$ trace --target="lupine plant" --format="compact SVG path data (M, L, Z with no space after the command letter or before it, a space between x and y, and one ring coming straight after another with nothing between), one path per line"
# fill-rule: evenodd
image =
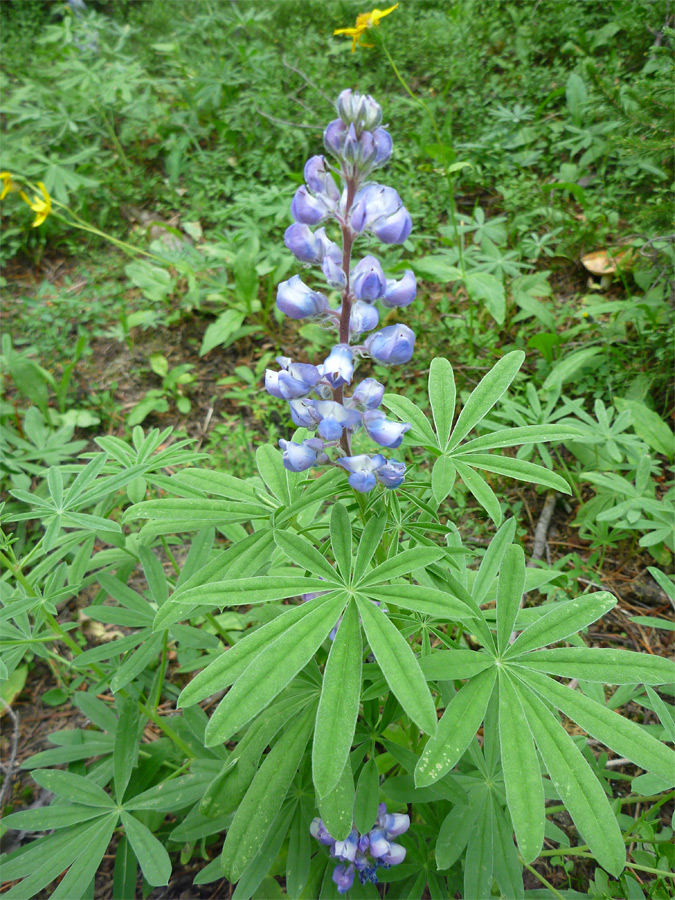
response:
M277 305L290 318L315 317L337 332L337 343L320 365L282 358L265 379L268 391L287 400L298 431L291 439L256 451L258 475L247 480L197 466L202 457L183 445L166 448L166 435L135 430L131 447L115 437L101 438L87 465L48 469L34 495L15 489L9 523L42 518L46 534L23 559L10 536L0 546L0 563L14 578L2 595L4 672L10 678L29 651L68 670L66 688L92 726L51 735L55 747L23 762L37 783L56 797L50 806L15 813L3 820L9 828L52 832L3 858L9 900L32 897L65 871L53 899L92 896L92 881L112 839L115 843L114 900L134 897L139 865L147 886L167 884L174 854L208 860L194 882L236 881L233 900L283 895L295 898L424 896L540 898L524 889L523 868L553 896L579 896L554 888L536 866L544 859L588 859L615 878L613 895L642 896L637 880L624 872L628 844L632 872L664 880L673 862L669 837L653 818L627 816L621 808L663 791L660 804L673 797L675 755L665 744L675 738L669 705L651 688L674 680L674 663L651 655L585 646L583 631L617 604L606 590L571 598L553 590L558 570L530 567L488 478L495 474L569 492L562 476L530 461L495 452L518 445L580 439L579 429L565 425L523 425L470 437L517 376L524 354L509 352L484 376L455 415L456 389L451 362L439 357L429 364L427 412L367 376L347 395L358 363L402 364L411 358L415 336L406 324L379 327L379 310L410 305L417 290L411 273L390 279L370 252L351 266L355 241L405 242L412 222L396 191L370 180L393 150L376 102L346 90L324 135L330 159L310 158L285 242L299 260L317 267L339 305L295 275L279 286ZM125 628L123 637L83 650L57 618L57 605L98 584L86 613L91 620ZM497 526L478 564L453 520L451 497L459 478ZM612 800L605 754L595 758L584 732L645 771ZM404 482L404 461L358 450L361 438L408 456L415 475ZM615 711L629 700L659 719L648 727ZM564 831L551 817L567 810L575 827ZM538 604L536 591L546 585L549 599ZM120 516L120 489L131 503ZM579 728L565 729L560 714Z

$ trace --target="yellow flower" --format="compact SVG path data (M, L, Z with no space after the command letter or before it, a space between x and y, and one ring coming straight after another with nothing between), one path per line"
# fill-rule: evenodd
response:
M38 187L42 193L42 197L35 193L32 202L23 191L19 191L22 198L36 214L35 219L32 224L32 227L37 227L44 223L46 219L51 212L52 208L51 198L43 182L37 182Z
M369 13L364 13L357 16L355 27L338 29L334 31L334 35L340 34L344 34L352 37L352 54L355 50L357 45L365 47L370 47L374 45L364 43L361 39L364 33L369 29L373 27L378 26L381 19L396 9L399 5L397 2L395 5L385 10L374 9Z
M0 201L11 191L15 191L19 190L18 186L13 182L11 172L3 171L5 172L0 172L0 179L2 182L2 188L0 192Z

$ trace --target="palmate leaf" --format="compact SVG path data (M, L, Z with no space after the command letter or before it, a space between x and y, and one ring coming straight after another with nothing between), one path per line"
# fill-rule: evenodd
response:
M609 684L640 684L653 685L675 683L675 663L669 659L650 654L611 648L588 648L567 647L541 650L526 654L518 663L540 672L587 681Z
M585 758L557 719L532 690L523 689L516 680L514 686L540 753L553 783L582 837L602 867L616 877L625 865L625 848L621 831L603 789Z
M537 484L568 494L572 491L567 482L560 476L542 466L512 457L483 453L464 453L463 446L460 451L452 457L455 462L459 461L479 469L530 483Z
M373 569L357 582L354 585L361 588L374 585L379 585L385 582L408 574L416 570L425 568L445 556L445 550L441 547L430 548L418 546L412 549L405 550L390 558Z
M373 515L366 524L359 540L353 571L353 578L354 582L360 581L367 569L382 538L387 522L387 515L385 513L378 515Z
M498 498L497 497L485 479L477 473L468 465L458 459L454 459L454 463L457 473L472 494L478 502L486 511L495 524L499 525L503 518Z
M300 566L317 577L321 578L328 582L330 587L345 584L339 572L323 557L307 539L299 535L284 531L276 531L274 537L275 541L280 548L290 561Z
M476 614L468 608L466 604L449 593L437 589L410 583L397 583L392 585L361 586L360 591L372 599L383 602L385 605L394 604L408 610L446 622L455 620L471 622L476 618Z
M472 587L472 595L477 605L484 603L490 588L496 578L506 551L513 539L517 523L515 518L510 518L502 525L492 539L483 557Z
M217 500L202 498L170 498L159 500L144 501L129 508L125 513L123 519L125 523L139 519L149 520L142 530L144 534L149 536L188 531L200 531L207 527L216 527L270 518L271 512L269 507L261 503L257 504L226 500Z
M527 651L564 640L600 618L617 604L616 598L608 592L602 591L582 596L555 607L523 631L504 654L504 658L511 660Z
M449 361L443 358L436 358L431 361L428 380L429 397L439 446L443 450L448 442L453 422L456 398L456 387L452 367Z
M644 769L672 783L675 773L675 753L635 723L583 694L572 690L550 678L537 672L528 671L523 664L517 668L517 676L544 699L557 707L590 735ZM523 663L528 659L524 656Z
M357 602L367 640L389 686L406 713L426 734L435 734L437 720L435 706L416 658L409 644L383 611L369 601L357 595Z
M263 762L239 807L226 838L222 853L223 870L232 881L237 881L263 844L267 833L281 807L301 760L312 730L315 713L315 708L311 707L296 718L274 746Z
M331 512L330 528L331 544L336 564L344 582L349 585L351 574L352 552L352 530L350 517L344 505L338 502L333 505Z
M437 652L424 656L420 660L420 666L427 680L447 681L471 678L494 665L494 658L486 652L466 649L454 649Z
M348 598L343 592L333 592L327 596L315 599L323 601L306 616L294 624L258 654L220 703L210 720L206 729L206 746L212 746L226 741L272 701L309 661L336 623Z
M171 861L164 846L143 823L123 810L121 814L123 824L128 840L139 863L146 881L151 885L156 886L168 884L172 869Z
M312 758L313 781L318 795L323 796L335 788L347 763L356 725L360 700L362 659L362 640L358 614L355 604L352 600L345 611L330 652L324 674L320 701L317 712Z

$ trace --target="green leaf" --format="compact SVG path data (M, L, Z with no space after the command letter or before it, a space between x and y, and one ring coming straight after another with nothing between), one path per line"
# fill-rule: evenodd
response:
M544 615L523 631L504 654L504 658L512 659L531 650L564 640L603 616L616 605L617 599L609 592L601 591L582 596L566 603L557 604L552 610Z
M262 478L272 494L284 505L290 505L295 496L295 484L298 478L284 468L280 451L270 445L265 444L258 447L256 451L256 466Z
M226 837L222 853L223 871L233 882L238 880L247 866L258 853L268 831L281 807L301 760L312 730L315 710L311 707L293 721L266 757L240 805Z
M652 688L647 685L646 689L648 696L652 702L652 706L665 730L668 740L675 743L675 722L669 711L668 706L656 692ZM675 779L675 768L672 775Z
M618 399L614 402L620 411L627 409L631 411L633 419L633 426L636 432L651 448L672 460L675 453L675 437L669 425L656 413L639 400Z
M374 515L369 519L364 528L358 544L356 559L354 565L353 580L355 584L362 578L374 556L375 552L379 545L387 523L387 513L379 515Z
M121 836L115 852L115 860L113 876L112 896L113 900L126 900L131 897L135 897L135 893L137 877L137 860L132 851L126 835Z
M184 775L162 782L135 796L125 802L125 809L134 811L145 810L164 812L174 812L199 801L213 777L212 771L205 773Z
M667 658L649 654L611 648L585 648L569 647L540 650L530 654L520 662L528 668L554 675L576 678L580 680L610 684L666 684L675 682L675 664Z
M282 894L279 884L268 873L278 855L287 833L295 810L295 804L291 802L280 810L266 834L264 842L260 845L256 855L243 872L235 890L232 896L232 900L273 900L277 898L283 900L287 895Z
M310 861L312 850L309 828L300 808L292 820L289 832L289 843L285 874L287 896L291 898L299 897L308 880L310 869Z
M367 573L359 582L355 582L355 586L365 588L370 585L378 585L386 581L406 575L416 570L425 568L445 556L445 548L437 547L423 547L417 546L411 549L402 551L395 556L391 557Z
M479 567L473 586L472 595L477 605L484 603L496 577L507 549L513 540L516 527L516 518L509 518L498 530L491 540Z
M525 586L525 559L523 549L517 545L510 545L507 550L501 565L498 584L497 603L497 644L500 651L507 650L509 642L521 604Z
M457 470L452 460L448 457L444 456L440 456L435 460L433 465L431 482L433 497L439 506L451 492L455 482Z
M495 794L490 793L490 802L492 807L493 827L493 874L504 896L516 900L523 900L524 894L523 875L516 848L513 842L511 826L504 812L497 802Z
M345 840L351 832L353 824L354 790L353 776L350 761L348 760L334 789L327 794L316 798L320 815L329 833L337 840Z
M484 478L477 473L469 466L455 458L454 463L458 474L474 497L485 510L496 525L500 525L503 517L498 499Z
M461 688L447 707L439 723L436 735L429 740L421 755L415 770L415 783L417 787L423 787L433 784L455 766L476 734L484 717L496 681L496 670L494 666L474 677Z
M213 746L226 741L263 709L275 698L309 661L335 625L345 605L346 597L345 593L333 593L322 598L323 603L315 608L304 618L294 624L258 654L254 661L243 673L220 703L207 725L205 738L207 746Z
M584 757L574 742L554 716L532 691L519 688L518 695L527 720L553 784L571 816L582 838L601 866L617 877L625 865L625 849L622 834L604 791ZM570 694L575 693L566 688L561 688Z
M506 298L503 284L497 277L490 273L477 271L467 273L464 279L466 290L471 300L475 302L484 301L489 313L500 326L504 324L506 312Z
M157 633L145 640L136 651L127 656L111 680L110 687L115 692L120 691L148 666L159 654L163 638L162 634Z
M577 73L573 72L568 76L565 90L568 107L574 121L575 125L581 124L583 110L587 100L587 91L586 86L582 78Z
M352 554L352 533L351 520L344 505L338 502L333 505L331 513L330 531L333 554L343 581L347 584L350 582Z
M513 682L502 670L499 674L499 734L504 778L508 807L513 823L519 848L526 863L532 862L539 854L543 845L545 821L545 801L543 784L532 734Z
M405 422L412 426L408 433L408 437L422 446L438 447L438 441L429 421L425 414L407 397L396 394L386 393L383 399L383 405Z
M294 563L330 583L331 586L343 584L339 574L328 562L312 545L307 539L299 535L284 531L276 531L274 537L276 543L288 558Z
M469 898L489 898L491 893L494 857L493 843L495 826L490 793L484 789L483 796L483 801L477 818L474 823L469 836L464 868L464 897Z
M71 772L46 769L31 772L33 779L42 787L58 796L77 804L96 807L102 811L114 808L115 805L109 795L99 786L89 779Z
M323 797L335 788L347 763L357 720L360 698L362 662L362 645L361 630L355 602L350 601L342 618L325 667L320 700L317 712L312 757L313 780L317 794Z
M253 485L226 473L212 470L195 469L185 469L172 478L172 483L184 484L202 491L207 494L214 494L232 500L239 500L243 502L257 504L261 502L256 489Z
M602 352L602 348L598 347L585 347L566 356L559 362L554 367L545 380L542 389L545 393L555 388L559 388L568 381L573 379L581 369L595 362L597 355Z
M467 803L457 804L444 819L439 830L435 848L436 865L439 870L450 868L460 857L472 832L473 825L480 813L485 800L484 792L476 791L470 795Z
M465 456L459 455L452 458L456 461L462 461L471 466L501 475L534 484L539 484L564 493L571 493L568 483L560 476L544 467L521 459L493 454L472 453Z
M362 768L357 784L354 805L354 824L358 831L365 835L376 823L378 811L379 793L379 774L376 760L371 757Z
M138 751L137 734L139 717L137 701L130 696L122 700L113 753L113 766L115 793L118 803L122 802L133 769L136 763Z
M114 813L91 825L88 831L79 845L80 853L64 877L51 895L56 900L79 900L84 896L98 869L112 837L119 816ZM55 869L54 876L59 871Z
M460 452L464 453L508 447L535 443L552 442L558 443L565 440L579 439L581 435L580 430L570 426L556 425L531 425L519 427L505 428L479 437L462 444Z
M462 621L475 620L475 613L470 610L463 601L459 600L451 594L441 590L420 585L405 583L399 583L392 585L380 585L373 587L366 587L362 589L367 596L386 605L395 604L405 609L448 622L449 620L458 619Z
M447 681L471 678L488 668L494 665L494 658L485 652L466 649L454 649L435 652L420 658L420 666L427 680L437 681Z
M456 422L448 444L448 449L456 448L460 442L484 417L497 402L512 382L521 366L525 357L523 351L512 351L501 359L483 378L470 395Z
M204 334L201 347L199 353L200 357L206 354L215 347L222 345L227 347L235 337L244 320L244 313L234 309L229 309L224 312L213 322L208 325Z
M98 807L75 805L66 805L60 804L40 808L24 810L3 817L2 824L8 828L30 832L39 831L46 831L65 828L97 817L108 813L108 809L104 810Z
M577 691L572 690L548 677L519 667L518 676L539 693L543 698L557 707L590 735L647 771L665 779L672 779L675 768L675 753L635 723Z
M439 446L442 450L447 444L452 427L456 398L456 389L453 371L450 362L443 358L434 358L431 362L428 379L428 392Z
M357 601L367 639L385 678L394 694L408 716L428 735L436 732L437 719L435 706L416 658L409 644L382 610L369 601L357 596Z
M305 578L300 575L290 576L258 576L214 582L184 591L174 602L178 604L198 604L202 606L227 607L253 604L296 597L304 593L326 590L332 586L316 578ZM333 570L333 582L337 575Z
M200 531L208 526L221 527L228 524L246 522L253 519L267 519L270 514L269 508L261 504L245 503L241 501L219 500L203 498L168 498L168 499L144 501L129 508L123 516L124 523L138 519L154 520L144 527L145 534L159 534L183 531Z
M220 656L215 659L184 688L178 699L178 708L190 706L231 685L245 670L258 655L264 649L294 625L306 617L325 602L326 597L322 596L290 608L260 628L244 637Z
M122 810L121 817L125 831L134 853L141 867L144 877L150 885L156 886L168 884L172 869L171 861L165 848L146 826L133 816Z

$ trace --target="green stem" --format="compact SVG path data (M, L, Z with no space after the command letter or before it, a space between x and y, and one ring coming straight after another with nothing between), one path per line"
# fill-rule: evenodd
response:
M454 193L454 182L447 163L443 154L442 161L444 174L448 183L449 199L449 212L451 224L458 250L460 269L464 280L466 273L463 249L463 240L457 225L456 208ZM430 120L439 149L444 146L433 113L426 103L412 91L401 74L389 52L384 39L380 34L381 45L396 77L412 100L424 109Z
M524 862L521 856L520 860L521 864L541 882L546 888L552 892L554 896L558 898L558 900L564 900L564 896L555 888L550 883L547 879L538 872L530 865Z

